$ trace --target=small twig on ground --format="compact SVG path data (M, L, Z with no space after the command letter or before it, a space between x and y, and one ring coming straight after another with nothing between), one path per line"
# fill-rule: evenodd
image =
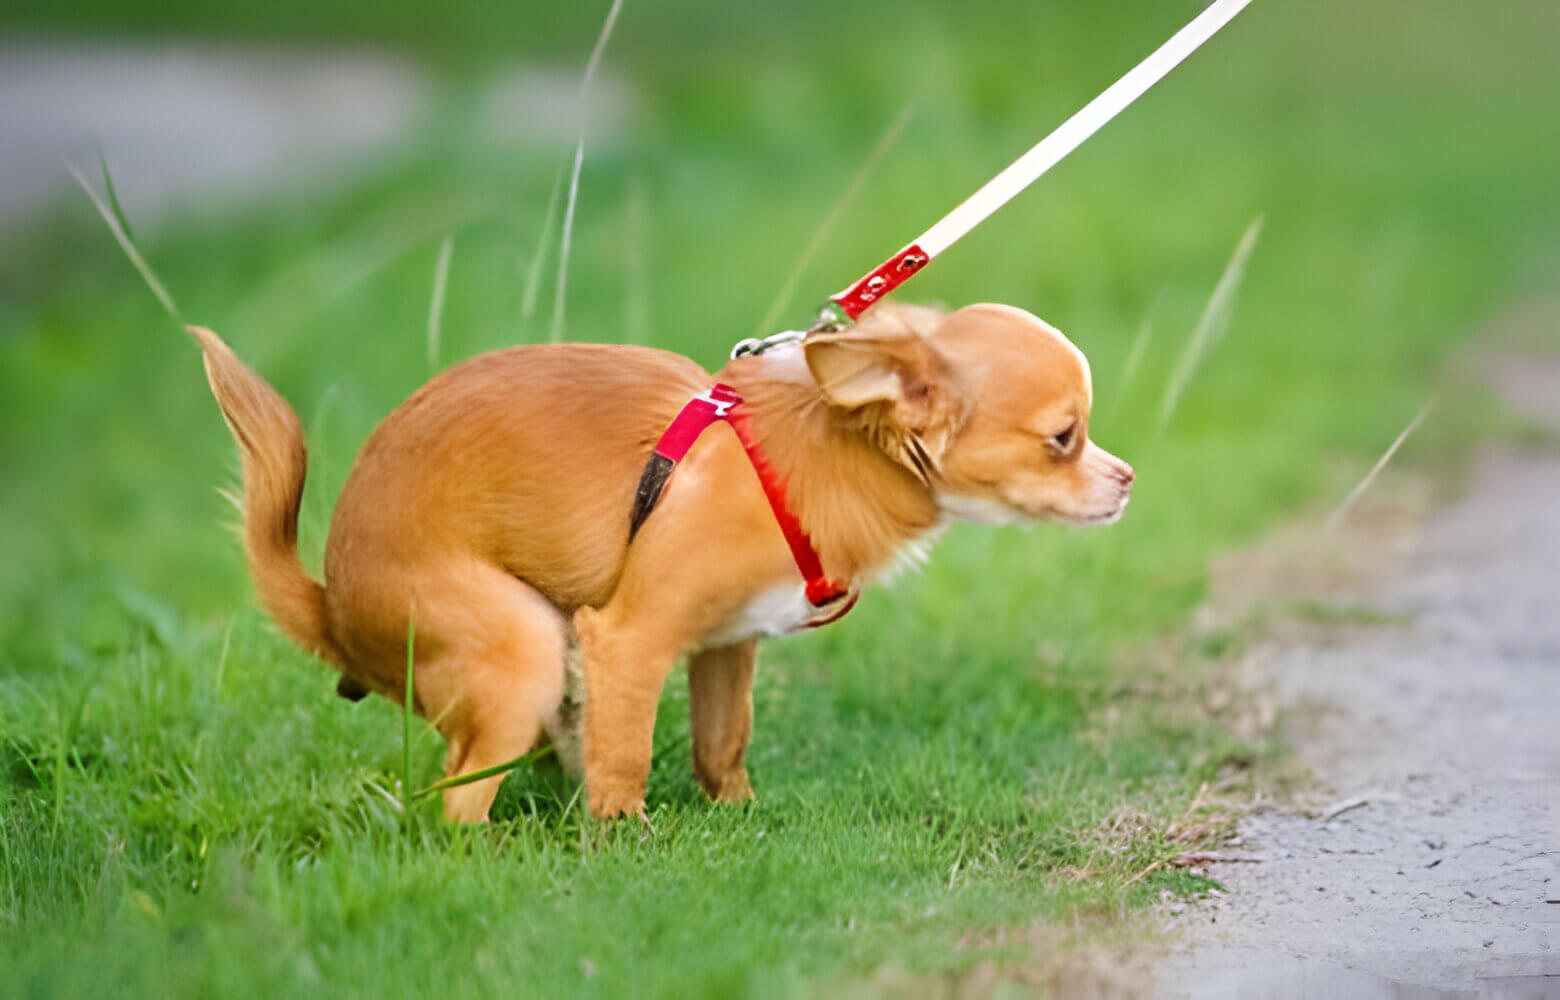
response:
M1153 872L1164 866L1165 861L1161 860L1156 860L1144 869L1123 884L1122 888L1128 887L1140 881Z
M1264 857L1256 855L1243 855L1220 852L1197 851L1184 854L1176 857L1168 863L1175 867L1189 867L1211 863L1261 863L1265 861Z
M1380 793L1367 793L1342 799L1321 813L1318 820L1323 823L1329 822L1343 814L1366 805L1374 801L1384 801L1397 798L1396 796Z
M1205 781L1200 786L1192 801L1179 817L1166 827L1166 835L1173 839L1181 832L1185 830L1187 822L1196 811L1202 803L1205 796L1209 790L1209 783Z

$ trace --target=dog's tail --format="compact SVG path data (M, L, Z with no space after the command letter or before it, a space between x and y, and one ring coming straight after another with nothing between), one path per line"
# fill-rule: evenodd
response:
M210 330L192 326L186 328L202 349L208 381L241 454L243 483L242 534L249 567L262 605L285 634L304 649L341 668L345 659L329 632L324 587L305 572L297 553L297 521L306 472L306 454L300 421L284 399Z

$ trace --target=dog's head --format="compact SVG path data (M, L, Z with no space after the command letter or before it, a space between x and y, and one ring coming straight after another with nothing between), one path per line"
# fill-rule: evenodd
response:
M1095 445L1088 436L1092 388L1088 361L1061 333L1025 311L1004 305L978 304L945 314L924 307L879 305L851 330L810 336L802 345L806 362L826 401L873 438L875 443L924 482L947 515L991 524L1028 517L1078 524L1105 524L1119 519L1126 505L1134 473L1129 465Z

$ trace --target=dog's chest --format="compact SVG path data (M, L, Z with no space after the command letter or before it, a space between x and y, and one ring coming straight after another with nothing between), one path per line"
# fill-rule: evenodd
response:
M774 586L761 592L740 608L725 622L705 637L701 644L705 648L716 648L760 637L783 635L798 630L817 618L819 611L807 600L804 586L799 583L788 583Z

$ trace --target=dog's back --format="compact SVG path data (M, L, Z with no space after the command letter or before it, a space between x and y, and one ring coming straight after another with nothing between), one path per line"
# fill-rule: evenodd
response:
M411 595L404 590L435 566L456 557L484 561L532 585L566 614L583 605L601 603L610 593L625 556L634 491L651 447L688 397L708 387L711 377L693 361L667 352L627 346L562 344L515 347L478 356L435 377L393 411L365 443L338 501L327 546L325 568L332 631L350 648L369 638L351 633L380 630L386 603L404 610Z

